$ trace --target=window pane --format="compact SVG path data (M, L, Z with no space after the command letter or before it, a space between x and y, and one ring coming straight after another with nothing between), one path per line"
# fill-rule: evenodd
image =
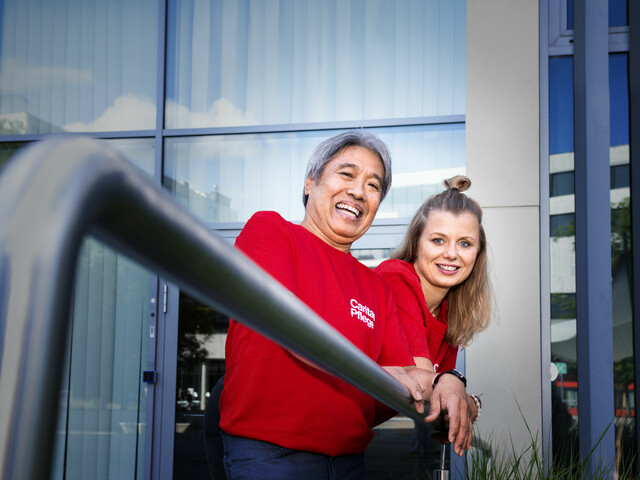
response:
M154 139L148 138L134 138L130 139L111 139L106 141L110 147L118 151L124 158L132 163L145 173L152 179L154 175L155 161L155 143Z
M554 463L562 466L572 459L570 451L576 452L577 441L578 389L577 376L578 366L576 362L576 321L575 294L575 237L573 196L554 196L554 189L561 189L562 175L573 170L573 103L567 99L573 97L572 61L570 57L550 59L550 105L551 237L550 247L551 295L551 360L558 370L552 385ZM633 477L637 476L637 447L635 434L634 363L632 320L631 249L631 228L629 174L629 135L628 54L611 54L609 58L610 109L611 223L613 319L613 341L615 405L616 465L616 475Z
M179 297L179 304L177 350L177 366L175 410L174 466L173 479L198 479L210 478L206 459L204 435L204 411L211 391L220 377L225 374L225 357L224 346L229 323L229 317L202 303L181 291Z
M575 246L574 193L573 124L573 57L550 58L549 69L549 90L550 184L552 192L550 202L550 275L551 307L551 353L552 371L558 372L552 378L552 429L553 463L559 467L566 466L576 459L575 455L578 450L578 430L577 361L575 295Z
M105 479L142 478L144 459L144 442L146 431L146 408L147 386L141 382L141 373L147 366L150 273L91 238L83 242L79 257L72 311L71 347L60 402L54 449L54 462L51 479L77 479L100 478Z
M611 167L611 189L624 188L630 186L630 178L629 165L619 165Z
M72 330L58 417L58 425L54 449L54 462L51 479L69 479L102 478L107 479L142 478L144 463L144 442L146 431L146 384L141 383L141 374L147 367L150 272L89 237L84 242L79 256L73 307ZM119 139L106 142L149 176L153 177L154 157L154 139Z
M550 216L550 226L551 236L555 239L558 237L575 237L575 215L572 213L568 213L566 214L558 214Z
M549 93L549 126L550 154L555 154L574 151L574 138L573 134L574 130L573 113L573 57L559 57L550 59L549 68L549 82L550 86Z
M613 54L609 56L610 107L611 123L611 236L613 323L614 386L615 390L614 400L617 456L616 457L616 473L620 478L637 476L637 448L635 411L631 410L634 402L634 364L632 310L632 279L630 275L632 269L630 197L629 178L629 119L628 54Z
M609 0L609 27L620 26L624 26L628 25L628 0Z
M6 0L0 3L1 40L0 45L0 134L45 133L67 131L113 131L155 128L155 105L156 87L158 3L141 0L114 0L107 2L78 2L70 0Z
M574 193L574 172L573 171L569 172L563 172L551 174L550 183L550 196L552 197L565 195L569 195Z
M335 133L323 131L253 135L227 135L207 137L171 138L166 140L166 155L163 185L181 203L206 222L244 222L257 210L275 210L294 222L303 218L302 192L307 161L312 151L322 140ZM441 126L406 127L371 129L389 145L393 159L393 181L391 190L379 209L377 218L411 217L427 196L442 190L442 180L456 174L463 174L465 170L465 136L464 125L445 125Z
M466 47L466 2L462 0L427 0L419 2L372 0L366 2L366 9L360 0L284 0L277 3L215 0L211 2L181 2L171 0L168 14L166 127L174 128L300 123L465 114Z

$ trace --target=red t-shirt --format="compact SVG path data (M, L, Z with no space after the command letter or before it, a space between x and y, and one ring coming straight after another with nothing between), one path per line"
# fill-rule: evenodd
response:
M428 310L421 287L419 278L412 264L396 259L391 259L381 263L375 270L386 282L391 287L398 308L400 319L410 344L411 352L414 357L425 357L431 360L436 372L455 368L458 348L451 345L444 340L447 328L447 306L444 300L437 320Z
M349 384L302 362L285 349L232 319L225 346L227 367L224 387L220 402L221 428L229 434L265 441L293 449L334 456L363 452L374 434L369 427L374 418L374 400ZM389 288L377 275L350 255L335 249L302 227L286 221L275 212L258 212L247 222L235 245L295 294L322 318L335 328L373 360L383 366L404 366L413 364L406 338L398 319L396 306Z

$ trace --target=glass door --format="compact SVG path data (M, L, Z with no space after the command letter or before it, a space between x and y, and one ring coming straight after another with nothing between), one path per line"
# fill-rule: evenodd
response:
M181 290L179 297L177 348L177 358L175 395L174 480L190 480L196 478L208 478L209 472L206 457L203 427L204 411L212 388L225 371L224 348L229 322L229 317L205 305Z
M84 241L79 255L64 377L60 396L51 479L144 479L145 444L147 432L152 426L148 424L147 399L152 393L148 384L142 382L142 372L147 366L150 316L153 312L149 299L149 286L152 281L152 274L132 261L90 238Z

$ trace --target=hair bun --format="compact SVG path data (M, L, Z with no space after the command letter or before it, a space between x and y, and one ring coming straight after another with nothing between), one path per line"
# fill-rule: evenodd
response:
M448 189L456 189L460 192L463 192L469 189L471 185L471 180L466 176L462 175L458 175L444 180L444 186Z

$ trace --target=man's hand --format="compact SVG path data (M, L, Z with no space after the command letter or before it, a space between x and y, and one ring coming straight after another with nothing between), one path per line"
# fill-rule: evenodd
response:
M409 390L413 400L415 409L420 413L424 413L424 401L423 388L421 385L409 372L418 369L414 366L409 367L381 367Z

